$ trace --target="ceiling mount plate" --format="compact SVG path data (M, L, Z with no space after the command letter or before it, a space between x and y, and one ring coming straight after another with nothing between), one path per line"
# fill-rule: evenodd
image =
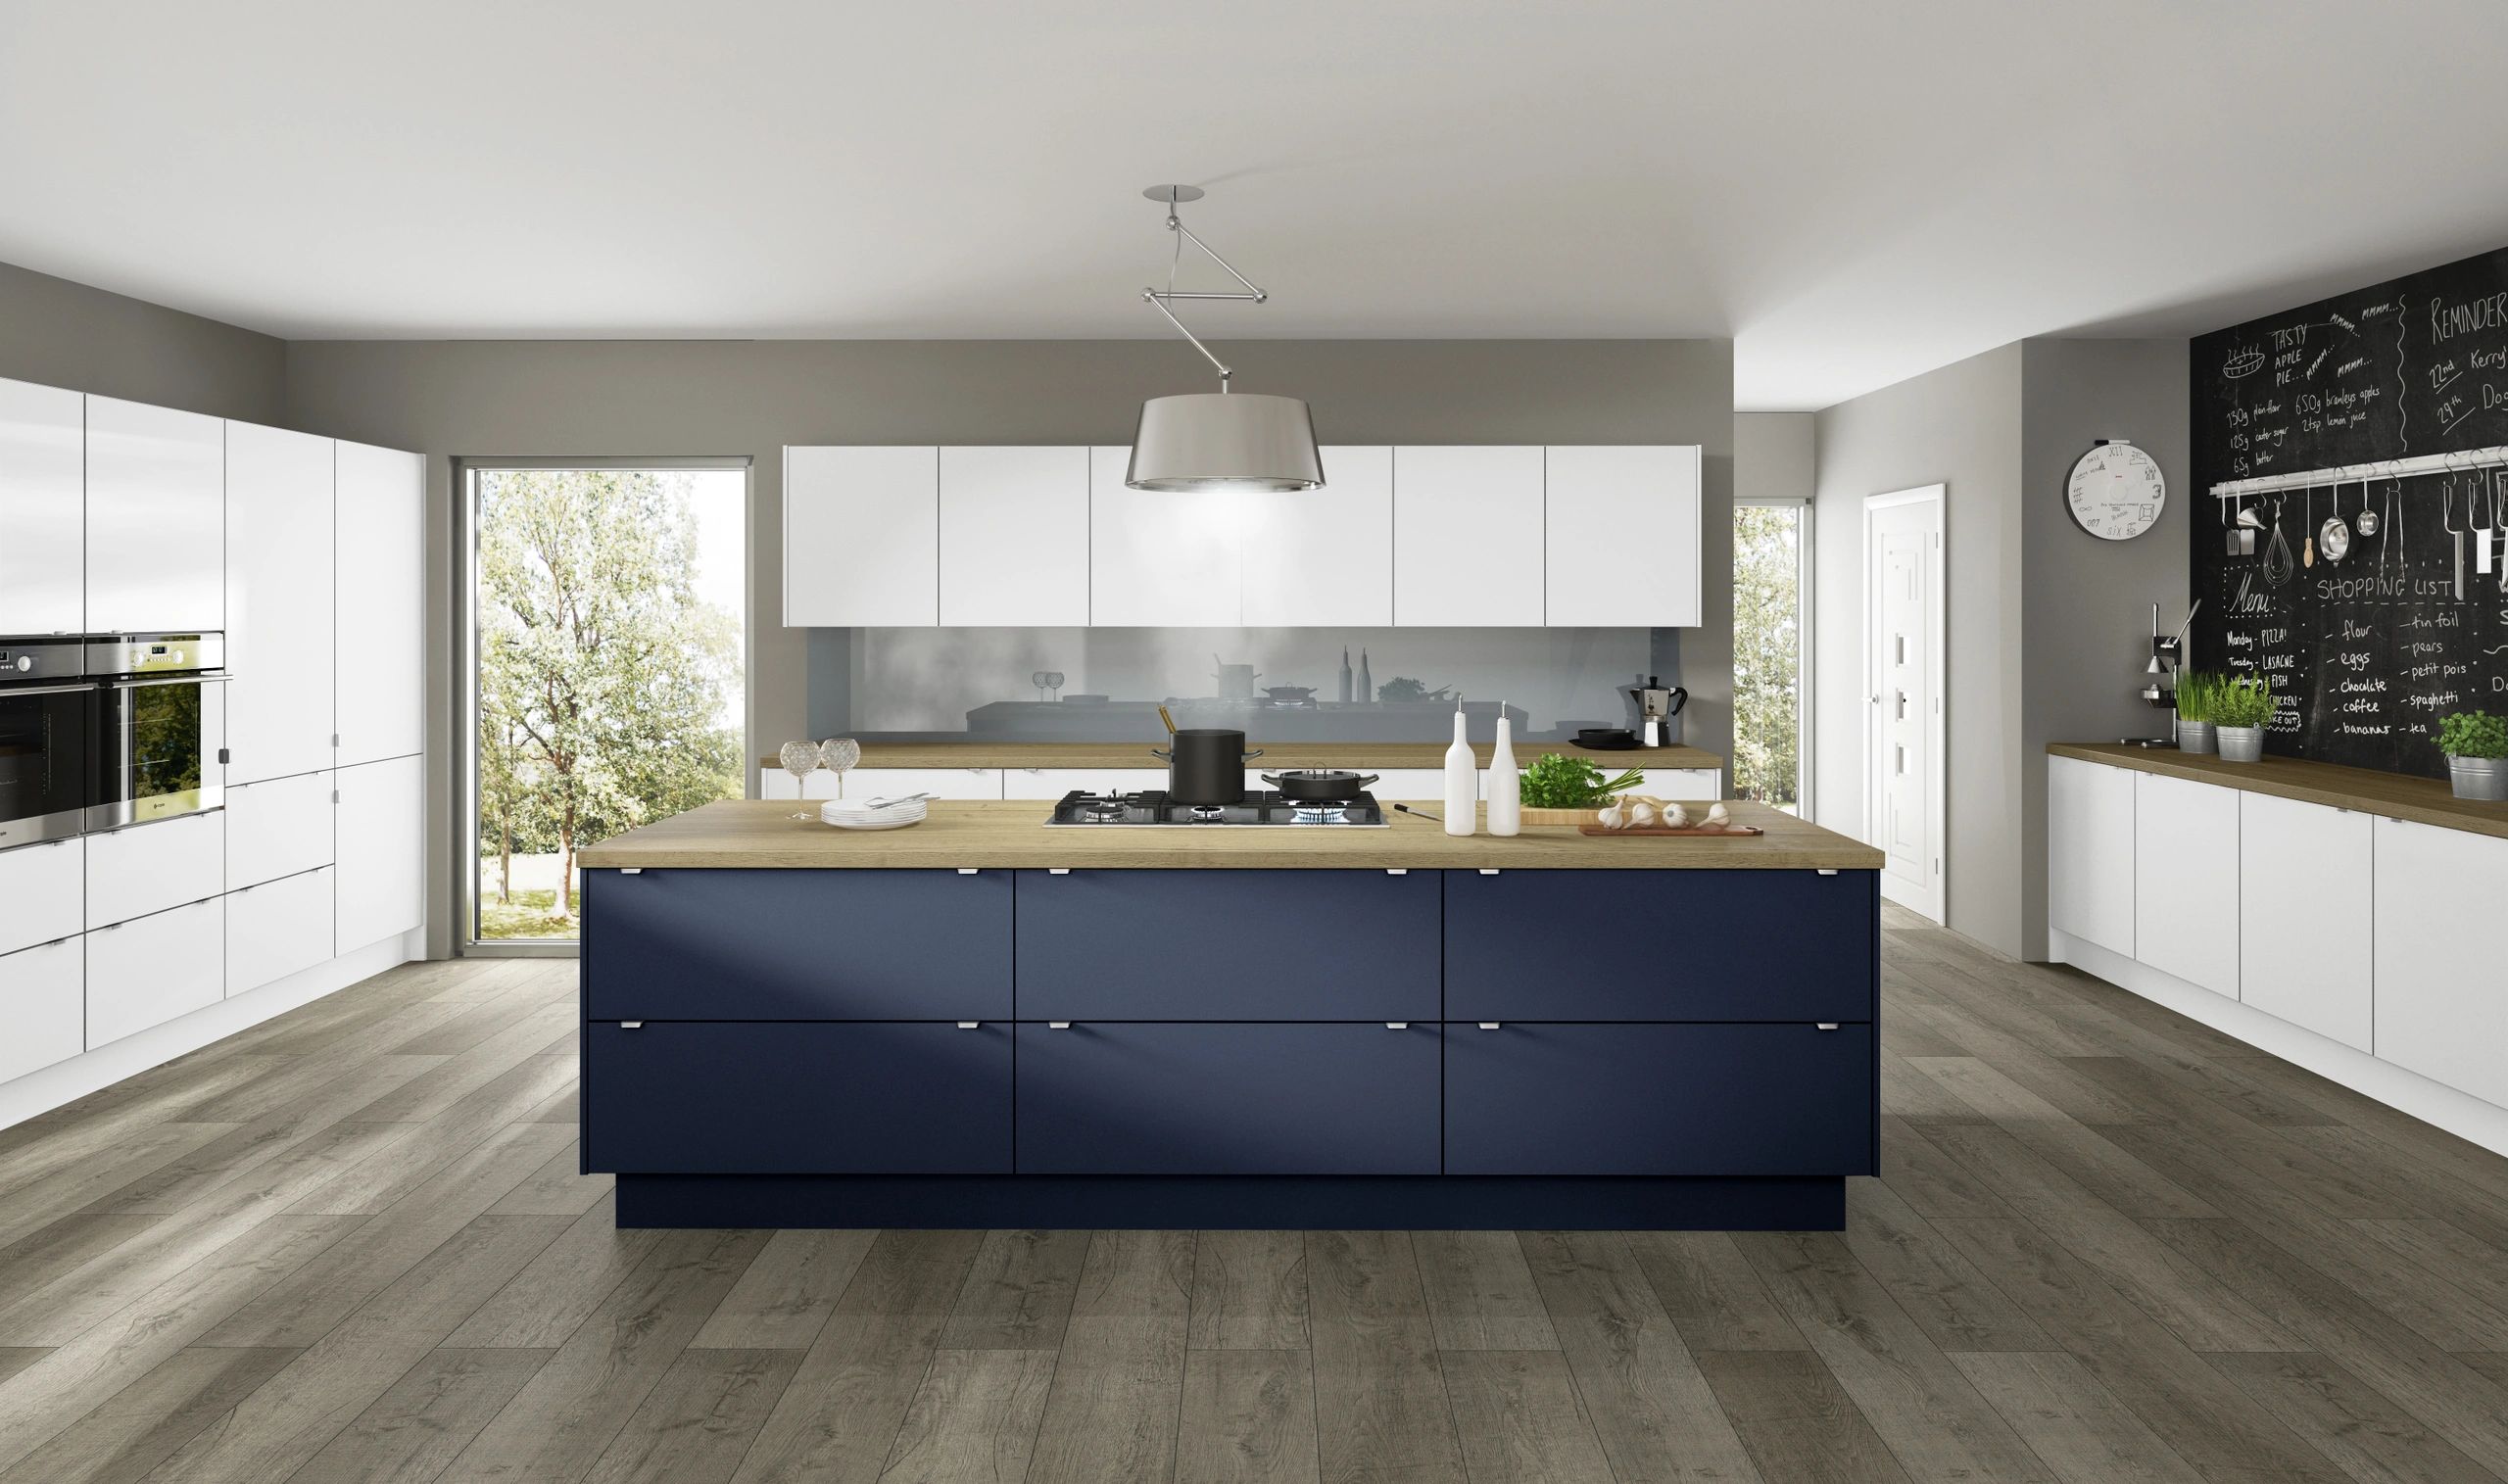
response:
M1171 205L1193 202L1203 198L1206 193L1202 188L1187 184L1160 184L1144 189L1142 195L1147 199Z

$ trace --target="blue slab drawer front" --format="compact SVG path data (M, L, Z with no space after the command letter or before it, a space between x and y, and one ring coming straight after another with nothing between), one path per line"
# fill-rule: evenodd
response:
M600 869L586 873L586 999L588 1019L744 1021L859 1020L1007 1021L1011 1014L1011 872L656 869L631 874Z
M1126 871L1079 869L1065 876L1031 870L1018 873L1018 1019L1166 1021L1434 1021L1440 1013L1439 884L1436 872L1204 870Z
M1018 1169L1022 1173L1434 1174L1439 1167L1439 1028L1429 1023L1393 1030L1381 1025L1074 1023L1068 1029L1023 1022L1018 1027Z
M1465 870L1445 873L1445 1014L1449 1020L1644 1021L1871 1021L1876 1008L1877 877L1871 872L1739 870L1506 871L1488 877Z
M1010 1172L1012 1036L1008 1022L991 1022L967 1030L950 1024L649 1023L637 1029L598 1023L586 1027L583 1114L588 1169L625 1173L978 1173Z
M1810 1025L1577 1025L1501 1022L1494 1030L1464 1022L1445 1027L1445 1170L1450 1174L1664 1175L1832 1175L1875 1173L1875 1077L1873 1027L1847 1023L1825 1032Z

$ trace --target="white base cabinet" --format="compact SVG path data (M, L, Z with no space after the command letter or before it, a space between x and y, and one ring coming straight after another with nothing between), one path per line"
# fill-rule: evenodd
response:
M225 795L225 886L231 891L332 864L334 856L334 776L330 769L228 789Z
M85 838L85 926L90 930L217 896L225 889L225 817L220 811L166 819Z
M2135 775L2134 941L2139 959L2213 992L2235 999L2241 995L2241 793L2230 789L2151 775Z
M1089 769L1038 768L1000 769L1003 782L1003 797L1011 799L1058 800L1075 789L1099 793L1115 794L1166 789L1169 773L1162 767L1135 769L1102 768Z
M222 1000L225 993L224 904L214 898L125 922L86 934L86 1048L90 1050Z
M336 773L335 850L335 952L346 952L414 929L424 921L424 797L422 758L412 756L340 769Z
M225 930L224 995L241 994L325 962L334 955L334 870L324 867L232 891L224 898Z
M2242 795L2240 868L2241 998L2245 1004L2365 1052L2372 1049L2372 864L2371 816L2261 794Z
M76 1056L85 1049L84 950L82 939L74 936L0 956L0 1083Z
M21 846L0 852L0 950L9 954L27 946L78 933L85 929L84 839L71 838Z
M2050 927L2128 957L2135 953L2135 773L2058 756L2050 760L2047 793L2050 842L2048 914Z
M2375 1053L2381 1058L2488 1101L2508 1107L2508 931L2502 925L2501 890L2508 883L2508 840L2387 818L2375 822Z

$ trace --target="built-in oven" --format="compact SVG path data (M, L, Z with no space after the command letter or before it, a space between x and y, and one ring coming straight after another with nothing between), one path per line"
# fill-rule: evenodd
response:
M87 828L94 832L223 807L224 648L222 633L107 635L89 638L86 666L97 679L96 792L88 810Z
M94 741L100 693L86 671L86 646L79 638L0 638L0 849L81 834L96 794Z

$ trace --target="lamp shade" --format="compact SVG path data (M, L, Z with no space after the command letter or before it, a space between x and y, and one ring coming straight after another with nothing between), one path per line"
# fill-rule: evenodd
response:
M1299 399L1249 394L1188 394L1150 399L1143 404L1126 480L1130 488L1168 492L1298 491L1323 487L1325 479L1308 405Z

